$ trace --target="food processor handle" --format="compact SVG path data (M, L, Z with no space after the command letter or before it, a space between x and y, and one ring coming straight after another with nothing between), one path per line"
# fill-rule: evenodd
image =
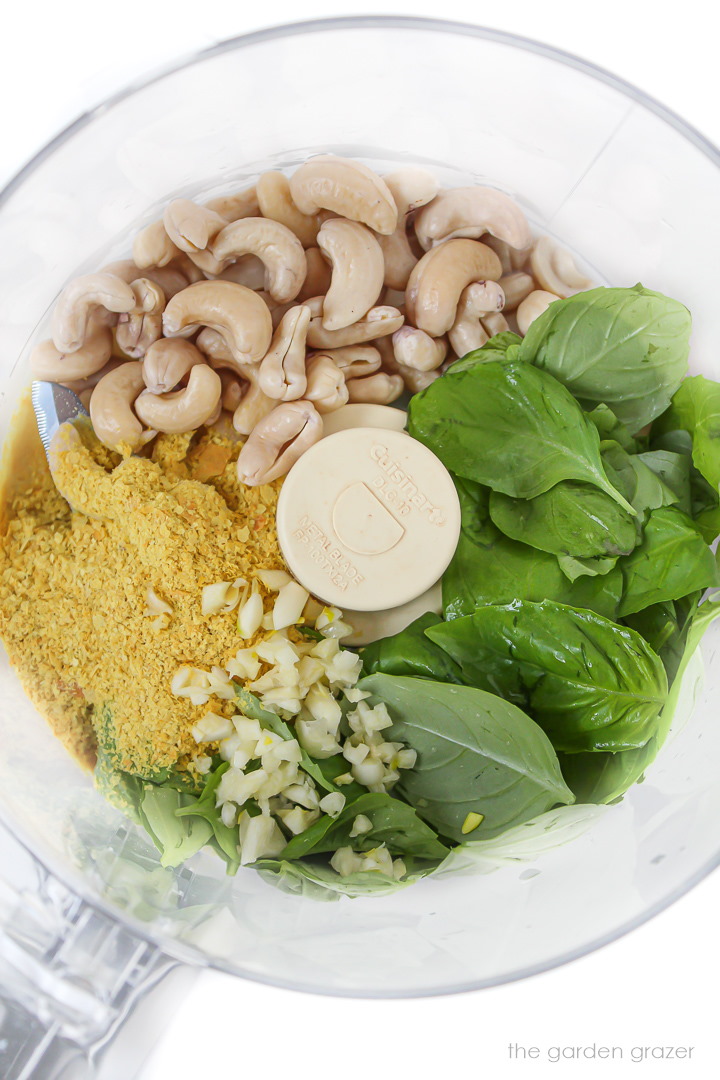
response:
M5 1080L83 1080L108 1075L103 1064L105 1052L138 998L154 986L177 964L160 949L134 935L128 927L81 899L46 869L0 824L0 1076ZM125 1070L123 1080L132 1080Z

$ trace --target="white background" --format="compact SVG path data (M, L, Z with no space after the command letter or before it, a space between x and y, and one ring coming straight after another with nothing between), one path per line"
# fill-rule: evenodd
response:
M666 912L621 941L568 966L521 983L472 994L404 1002L368 1002L305 997L206 972L163 1020L167 1025L142 1073L142 1080L284 1076L299 1080L336 1075L346 1080L398 1074L420 1080L458 1076L502 1080L506 1077L692 1077L703 1080L720 1074L720 1036L716 1012L720 875L716 874ZM221 39L267 25L326 15L368 13L359 6L284 0L265 5L239 0L176 0L171 4L134 0L105 5L96 0L18 2L4 17L0 91L0 179L6 178L75 115L146 70ZM608 0L590 4L575 0L505 0L491 4L458 0L377 1L371 13L423 14L479 23L552 43L607 68L646 90L720 144L720 77L717 66L717 18L708 0L688 0L671 5L660 0ZM598 1060L586 1062L508 1061L509 1042L540 1047L599 1044L624 1047L625 1063ZM629 1062L632 1046L695 1046L691 1060Z

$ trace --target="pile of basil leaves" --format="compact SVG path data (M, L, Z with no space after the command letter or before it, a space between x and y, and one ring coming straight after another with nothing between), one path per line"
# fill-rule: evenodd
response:
M705 591L719 583L716 559L710 546L720 532L720 384L687 374L691 317L682 303L638 285L633 288L599 288L552 303L523 339L505 332L453 364L444 375L410 400L408 432L432 450L454 476L463 515L457 552L442 579L443 617L425 613L404 631L364 648L362 688L387 704L394 725L383 734L417 750L417 767L403 772L391 795L370 795L357 785L342 788L348 803L338 818L322 817L278 856L254 864L264 877L286 890L321 898L389 892L433 871L459 843L482 843L556 806L615 801L644 774L668 734L683 672L706 627L720 611ZM341 879L329 866L329 854L343 845L366 851L384 842L409 870L402 883L369 871ZM220 854L236 852L233 838L213 832L216 768L202 794L176 793L182 804L171 808L175 824L199 820ZM346 765L343 758L303 764L326 791ZM255 716L291 738L288 727L255 705ZM352 837L353 820L361 813L371 820L372 831ZM482 816L472 833L463 832L469 814Z

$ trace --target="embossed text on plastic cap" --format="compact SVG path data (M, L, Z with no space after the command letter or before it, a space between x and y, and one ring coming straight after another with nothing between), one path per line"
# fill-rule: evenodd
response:
M405 604L430 588L444 572L455 550L460 532L460 506L449 472L431 451L402 431L363 427L338 431L312 446L291 469L281 489L277 512L278 535L282 553L293 575L314 595L341 608L360 611L379 611Z

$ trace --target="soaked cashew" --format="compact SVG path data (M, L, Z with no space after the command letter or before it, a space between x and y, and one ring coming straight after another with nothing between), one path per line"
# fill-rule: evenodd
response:
M101 379L95 388L90 401L90 415L95 434L107 446L114 450L135 452L155 436L156 430L146 430L133 411L133 404L145 387L142 370L142 364L138 361L129 361L112 370Z
M317 237L318 246L332 266L332 279L323 304L323 327L328 330L340 330L356 322L366 314L377 300L383 286L384 263L382 250L374 234L361 223L340 218L327 220L321 227Z
M332 277L332 270L318 247L311 247L306 250L307 273L301 289L296 299L299 304L315 296L324 296L329 289Z
M153 281L143 276L129 283L136 298L136 305L132 311L119 316L116 337L117 344L124 353L134 359L141 359L145 354L149 346L160 338L162 333L162 312L165 306L165 296L163 290Z
M534 290L520 304L517 310L516 315L519 333L524 337L532 322L547 310L550 304L561 297L551 292L542 290Z
M521 270L527 271L527 266L532 248L532 246L522 249L516 250L503 241L489 234L485 234L482 241L495 252L500 259L503 269L503 276Z
M258 423L240 452L237 463L237 474L240 482L252 486L269 483L287 473L291 467L307 449L322 438L323 432L322 419L312 403L305 399L281 404L268 416Z
M163 223L170 240L182 251L190 255L205 251L217 235L228 223L227 219L216 212L203 206L199 206L190 199L179 198L171 201L165 209L163 215Z
M182 338L162 338L151 345L147 351L142 363L143 378L148 393L160 395L172 392L194 366L205 363L205 358L198 348Z
M537 240L530 256L530 267L535 278L542 289L554 293L557 297L566 298L579 291L587 289L592 286L592 281L578 271L571 253L557 245L548 235Z
M492 312L483 316L481 320L483 326L490 338L509 330L509 325L504 315L500 312Z
M323 414L333 411L348 402L348 392L344 374L331 358L325 354L319 353L308 359L306 371L307 377L306 399L312 402L319 413Z
M240 375L243 381L243 394L240 402L233 413L233 427L240 435L249 435L260 421L278 406L278 400L268 397L262 390L259 384L259 371L260 365L254 364L239 369L233 368L234 372Z
M293 202L288 178L281 172L272 171L262 174L257 184L257 196L260 212L263 217L277 221L289 228L297 237L305 249L315 245L320 223L317 215L307 215L302 213Z
M398 362L395 356L393 344L390 338L384 337L376 340L372 343L380 352L382 360L382 370L388 374L401 376L407 390L412 393L420 392L441 375L440 369L427 372L422 372Z
M206 201L205 206L208 210L214 211L220 215L228 222L239 220L246 217L254 217L260 214L256 188L253 186L235 193L217 197Z
M325 329L322 324L322 313L323 297L310 298L306 303L311 308L312 316L308 330L307 343L311 349L333 349L356 344L368 342L376 338L394 333L404 323L404 316L397 308L386 306L378 306L371 308L364 317L349 327L333 331Z
M254 290L263 290L265 282L265 267L261 260L253 255L247 255L239 258L236 262L232 263L219 273L217 277L222 280L232 281Z
M157 221L147 226L137 233L133 241L132 254L135 264L141 269L152 267L165 267L181 254L180 250L170 239L162 221Z
M400 374L390 374L383 372L379 372L362 378L353 378L347 382L348 400L354 403L370 403L388 405L399 398L405 389L404 380Z
M346 381L375 373L381 365L381 355L378 349L372 346L352 345L329 350L323 350L322 354L330 358L344 374Z
M363 223L376 232L387 235L393 234L397 224L397 208L390 190L384 180L371 170L358 162L333 155L318 155L300 166L290 178L290 190L293 201L302 213L312 215L323 209L330 210L344 218Z
M398 222L395 230L390 236L379 236L379 242L383 252L385 267L384 281L386 286L402 291L406 288L409 276L418 259L411 248L407 231L407 218L408 214L431 201L438 193L439 183L435 177L423 170L414 168L405 168L386 175L383 179L390 190L398 210Z
M470 283L460 295L455 321L448 334L454 352L460 357L481 347L488 339L491 334L485 324L486 317L503 309L505 302L504 293L498 282L493 281Z
M96 372L83 379L64 381L61 384L80 396L93 390L94 388L105 375L114 370L127 361L115 358L111 358L105 365Z
M266 266L266 289L278 303L288 302L296 297L303 283L307 268L304 250L299 240L287 227L278 222L258 217L245 218L227 225L217 236L210 248L213 257L220 263L224 264L246 254L255 254Z
M115 313L129 312L135 307L136 299L131 286L116 275L100 272L79 277L71 281L60 294L52 315L52 338L56 348L62 353L75 352L84 344L90 318L99 308Z
M218 373L220 377L222 386L222 396L221 400L222 408L233 414L241 402L245 391L245 387L242 381L235 372L228 370L220 370Z
M522 271L514 271L501 277L498 283L502 289L505 296L505 304L503 310L507 312L514 311L522 300L532 292L535 286L534 281L531 275Z
M168 434L177 434L195 430L213 417L218 418L222 392L222 385L219 375L203 362L192 367L190 371L187 386L180 390L161 395L145 390L135 400L135 413L147 426Z
M447 354L448 346L445 338L434 338L423 331L407 325L400 328L392 337L395 358L399 365L418 371L426 372L435 370L441 366Z
M272 322L268 308L255 292L235 283L220 281L205 281L192 284L170 300L163 315L163 328L166 336L188 336L201 326L207 326L219 332L230 349L233 357L239 364L248 364L262 359L269 347L272 335Z
M488 232L514 249L525 249L532 243L532 237L528 223L520 207L504 192L484 186L469 186L442 191L434 200L415 215L415 231L421 246L426 250L446 240L462 237L476 239Z
M84 343L78 350L68 353L57 349L51 339L39 343L33 350L30 356L30 365L35 380L65 383L69 381L86 379L102 369L109 360L112 352L112 334L109 328L96 324L91 320Z
M210 358L212 366L217 368L221 366L232 369L236 368L244 370L245 365L240 365L234 360L232 352L221 333L206 326L198 335L195 342L196 347L206 356Z
M269 351L262 360L259 372L259 386L269 398L286 401L299 399L305 394L307 379L305 367L305 349L307 332L311 316L310 308L306 306L294 306L284 315L273 336Z
M475 240L467 239L451 239L429 250L417 264L411 274L406 292L406 314L409 321L433 337L439 337L448 332L454 323L461 293L470 283L489 280L496 281L500 278L502 269L498 256L487 246Z

